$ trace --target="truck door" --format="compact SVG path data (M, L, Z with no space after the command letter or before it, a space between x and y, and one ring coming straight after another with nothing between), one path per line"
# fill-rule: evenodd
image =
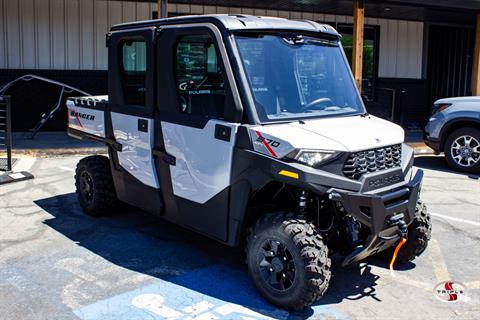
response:
M110 151L113 164L112 172L118 197L123 201L139 207L150 212L160 214L163 206L159 192L160 186L151 151L154 145L154 132L153 119L155 99L155 49L154 42L156 35L156 27L111 32L108 37L109 59L109 99L106 125L108 138L113 140L118 147Z
M156 118L159 127L156 131L156 144L157 166L166 207L165 213L168 218L222 241L227 240L227 229L230 193L230 183L234 146L242 112L226 51L219 30L209 23L197 26L169 26L163 27L157 43L158 60L158 112Z

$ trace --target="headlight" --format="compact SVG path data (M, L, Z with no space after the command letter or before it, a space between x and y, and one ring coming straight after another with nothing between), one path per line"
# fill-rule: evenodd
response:
M449 103L444 103L442 104L435 104L432 108L432 112L431 114L432 116L446 109L452 105Z
M320 164L328 160L333 158L338 155L338 152L333 151L319 150L314 150L298 149L288 154L286 157L288 159L294 160L298 162L312 167L316 167Z

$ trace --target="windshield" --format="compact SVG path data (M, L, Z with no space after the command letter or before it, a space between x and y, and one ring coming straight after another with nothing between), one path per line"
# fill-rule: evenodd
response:
M235 35L244 68L252 93L259 118L263 122L269 122L321 117L360 114L364 112L364 107L351 76L349 66L337 41L326 40L298 35L267 35L263 34L247 35Z

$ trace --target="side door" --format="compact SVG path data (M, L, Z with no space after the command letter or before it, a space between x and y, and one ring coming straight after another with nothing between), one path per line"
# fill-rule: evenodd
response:
M156 135L157 166L159 170L162 193L166 206L165 212L168 218L222 241L226 241L229 207L232 160L236 137L236 133L242 118L242 110L227 54L219 30L210 23L196 26L168 26L163 28L158 40L158 112L156 118L159 127Z
M112 172L118 197L123 201L141 208L152 213L161 214L163 205L159 192L160 184L158 178L151 151L154 146L154 130L153 119L155 99L155 46L156 28L151 27L124 31L118 31L110 33L108 38L109 58L109 95L107 127L108 138L113 140L117 148L110 150L113 164Z

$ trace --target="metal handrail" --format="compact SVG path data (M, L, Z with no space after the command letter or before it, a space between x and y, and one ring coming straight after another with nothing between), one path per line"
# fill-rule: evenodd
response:
M4 106L6 108L0 110L4 115L5 123L4 122L5 130L5 142L7 157L7 163L6 170L2 170L2 167L0 170L8 172L12 171L12 141L11 130L12 132L11 125L11 111L10 96L0 96L0 106Z
M30 134L26 137L32 139L33 139L37 132L41 129L48 119L52 118L55 113L61 108L61 104L63 97L65 93L70 93L75 91L85 96L93 97L94 96L82 90L72 86L50 79L30 74L26 74L10 82L0 86L0 95L4 94L4 93L16 83L20 81L26 81L37 80L49 83L55 85L60 86L61 88L58 98L54 106L47 112L43 114L40 120L33 128L29 130Z
M20 77L12 81L1 86L0 87L0 95L4 94L11 86L17 82L22 81L40 80L45 82L67 88L73 91L79 92L80 94L88 96L92 96L92 95L82 90L72 86L54 80L39 76L30 74L28 74Z

